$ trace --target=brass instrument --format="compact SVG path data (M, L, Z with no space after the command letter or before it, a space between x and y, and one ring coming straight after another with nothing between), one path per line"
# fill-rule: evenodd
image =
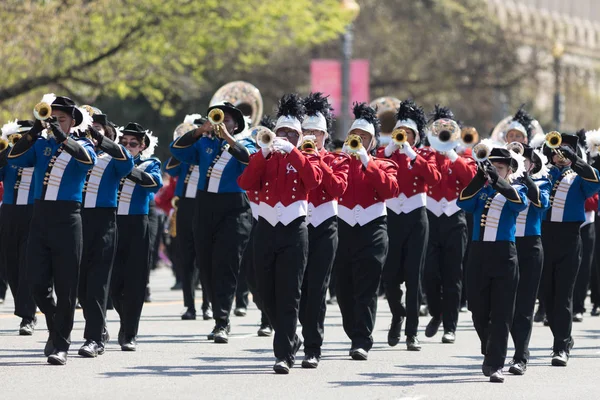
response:
M316 152L317 150L317 146L316 141L311 138L313 137L305 137L300 147L301 150L307 153L311 153L312 154Z
M243 81L234 81L226 84L217 90L210 101L210 106L225 102L231 103L241 111L244 116L250 117L252 123L251 126L254 127L258 125L262 117L263 111L263 101L259 89L250 83Z
M169 224L169 235L174 238L177 236L177 229L176 222L178 206L179 198L178 196L174 196L171 201L171 204L174 210L170 217Z
M452 120L443 118L435 121L429 126L427 136L432 148L439 152L446 152L452 150L457 146L460 139L461 132L460 128L456 122Z
M386 96L388 97L381 97L374 100L370 103L370 106L377 110L377 115L380 121L381 125L381 134L385 136L391 134L394 130L395 125L397 121L396 118L396 113L400 105L401 101L394 97Z
M505 147L510 151L512 151L522 156L524 153L524 146L519 142L511 142Z
M21 139L22 135L23 134L18 133L14 133L8 136L8 145L9 143L12 147L13 146Z
M562 160L560 161L564 161L567 159L564 155L559 149L562 143L562 137L560 133L556 131L552 131L546 134L545 141L545 145L551 149L552 149L555 154Z
M354 153L358 152L363 146L362 142L362 138L358 135L349 135L346 140L345 142L346 146L349 151L349 152Z
M400 128L393 130L392 135L391 133L392 140L395 144L401 147L405 145L408 139L408 136L406 130L401 128Z
M4 151L8 146L9 144L8 140L0 138L0 151Z
M50 118L52 113L52 109L51 105L45 102L40 102L34 107L33 112L35 118L41 121L44 121Z
M472 152L473 159L478 162L487 162L491 152L491 149L487 144L483 143L479 143L473 147Z
M208 117L209 122L214 126L215 132L218 137L222 137L222 129L220 125L224 120L224 113L221 109L215 108L209 112Z
M461 130L461 139L465 146L471 147L475 145L475 144L479 142L479 135L477 131L474 127L467 127Z
M276 136L271 130L265 127L259 126L253 129L257 131L256 136L256 141L260 148L267 148L271 147Z

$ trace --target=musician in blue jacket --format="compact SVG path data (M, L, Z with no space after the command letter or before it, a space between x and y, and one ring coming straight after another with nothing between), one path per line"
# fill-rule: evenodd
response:
M138 123L129 123L122 131L118 142L133 155L134 167L128 175L120 180L117 195L117 222L118 238L116 255L112 273L110 293L115 309L119 313L121 323L118 337L118 341L122 351L135 351L137 347L136 339L146 292L146 285L149 274L149 252L150 240L148 222L149 203L152 197L162 186L161 162L152 156L157 141L150 131L144 130Z
M106 328L106 311L111 275L117 245L117 220L116 216L117 194L121 179L125 177L132 171L134 163L132 155L121 145L114 142L116 134L108 123L106 115L96 108L89 108L92 112L93 125L89 130L97 155L97 164L88 172L83 191L83 209L82 213L83 229L83 254L81 263L78 296L86 322L84 332L85 343L77 353L83 357L93 358L104 353L108 335Z
M510 175L517 171L517 162L511 152L504 148L493 148L488 158L489 162L479 166L477 174L466 188L461 192L457 205L467 212L472 214L474 223L471 249L467 266L467 290L473 322L481 342L481 349L484 359L482 370L485 376L489 376L491 382L503 382L502 368L505 362L509 332L512 323L518 279L518 261L515 243L516 221L519 213L526 209L528 204L526 186L509 184Z
M75 310L79 270L82 252L82 231L81 208L83 186L88 172L96 164L96 156L91 142L87 139L78 138L72 135L76 128L86 130L89 124L89 115L85 118L86 111L79 109L71 99L64 97L44 96L43 101L51 104L51 117L45 121L48 127L46 137L41 136L44 127L38 119L31 130L17 142L8 155L8 164L23 168L34 167L34 196L35 200L28 241L27 272L35 301L40 310L44 313L50 334L44 351L49 363L56 365L66 365ZM50 296L53 285L57 300Z
M554 337L552 360L552 366L566 366L574 343L571 335L573 298L574 287L581 259L581 249L580 226L585 220L584 204L586 199L592 196L600 190L599 172L577 155L578 136L569 134L561 134L562 144L558 151L545 147L545 151L552 164L549 177L552 185L550 200L550 207L547 211L542 226L542 239L544 250L544 263L541 284L541 294L546 310L547 318Z
M4 184L4 192L2 204L0 211L0 268L5 271L0 271L0 276L5 276L12 292L15 304L14 315L21 317L19 335L32 335L37 324L36 307L27 278L26 267L27 244L34 200L34 191L32 186L34 167L24 168L7 165L7 156L15 140L32 128L33 121L24 120L20 121L15 121L5 124L2 128L2 139L7 141L8 147L0 153L0 179Z
M242 256L248 242L252 226L252 216L247 195L236 181L248 164L250 155L256 152L255 142L247 134L243 134L246 124L242 112L229 102L212 106L207 111L207 115L214 109L220 109L224 114L223 121L214 128L209 121L197 128L188 132L170 144L171 154L180 161L193 165L198 165L200 170L194 218L194 238L196 245L196 255L200 261L200 272L205 275L205 280L209 286L215 324L214 330L206 337L216 343L228 343L230 328L229 318L236 289Z

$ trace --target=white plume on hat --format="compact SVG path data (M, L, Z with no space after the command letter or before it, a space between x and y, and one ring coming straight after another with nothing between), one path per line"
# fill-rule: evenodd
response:
M541 148L545 141L545 135L543 134L536 134L530 141L529 146L535 149Z
M142 151L142 156L145 158L149 158L153 156L154 154L155 149L158 144L158 137L154 136L152 131L148 130L145 130L144 132L146 136L147 136L149 140L149 144L147 148Z
M542 166L540 170L535 174L531 175L532 179L538 179L543 178L548 176L549 172L549 170L547 166L548 162L548 158L542 153L544 152L537 149L534 149L533 152L540 158Z
M189 114L191 115L186 115L183 122L184 123L194 124L194 121L202 118L201 114Z
M40 102L43 102L51 105L56 99L57 96L53 93L46 93L42 98Z
M18 123L16 119L13 121L11 121L3 125L1 129L2 135L1 134L2 139L3 139L7 140L9 135L13 134L18 133L21 127Z
M512 150L509 150L511 154L511 156L517 163L517 170L510 174L509 177L509 181L512 182L519 178L523 177L526 170L525 165L525 157L517 153Z
M89 112L84 108L82 107L77 107L77 108L80 112L82 115L82 120L80 124L70 129L72 133L84 134L87 130L93 123L93 119Z
M593 130L585 132L586 142L586 149L589 153L591 157L597 157L600 153L600 130Z

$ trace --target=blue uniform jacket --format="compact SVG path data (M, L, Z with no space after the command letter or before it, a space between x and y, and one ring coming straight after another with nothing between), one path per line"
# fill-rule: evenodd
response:
M596 176L595 181L585 179L576 174L570 167L559 168L553 165L549 171L549 177L552 185L550 197L550 207L545 214L544 221L559 222L581 222L585 221L585 212L584 205L587 198L592 196L600 190L600 180L598 170L593 169Z
M171 176L177 178L177 183L175 189L174 195L180 197L191 198L195 198L198 187L199 173L199 166L181 162L170 158L165 166L165 171Z
M130 173L134 166L133 156L122 146L121 147L123 158L115 158L101 151L97 152L97 164L88 172L83 191L83 208L117 208L117 194L120 184L121 179L125 177Z
M529 199L529 204L526 210L522 211L519 215L517 219L516 237L541 236L541 226L542 220L546 211L550 205L550 193L552 185L547 178L534 179L534 181L539 190L539 198L537 202L535 202Z
M34 198L33 182L34 168L23 168L12 165L7 165L0 169L0 179L4 184L4 194L2 200L3 204L16 205L24 205L33 204Z
M149 203L155 194L163 185L161 170L161 164L159 160L153 157L146 159L141 159L139 155L134 159L135 167L150 175L152 183L146 186L135 182L126 177L121 179L119 187L117 213L119 215L147 215L149 210Z

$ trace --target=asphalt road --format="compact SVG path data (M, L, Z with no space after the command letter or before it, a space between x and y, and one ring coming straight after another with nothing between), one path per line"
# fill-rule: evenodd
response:
M505 384L491 384L480 372L482 357L478 354L479 342L468 313L461 314L455 345L441 344L441 333L429 340L421 332L422 352L407 352L403 343L392 349L386 343L387 329L391 318L386 301L380 301L375 336L375 346L366 362L353 361L348 357L349 343L341 327L341 317L337 306L329 308L326 323L326 336L322 362L317 370L304 370L297 364L287 376L275 375L271 369L274 362L271 339L256 337L260 314L253 305L246 317L232 317L232 334L228 345L209 343L204 336L214 327L211 321L182 321L179 316L183 310L181 291L170 291L173 280L168 270L162 269L152 274L153 302L144 306L137 353L122 353L114 339L108 344L106 354L96 359L83 359L76 354L83 341L83 314L77 310L70 358L66 367L48 366L42 350L47 337L44 321L39 323L38 329L32 337L18 337L19 319L12 315L13 303L10 296L0 308L0 399L230 399L322 399L545 399L598 399L600 393L600 318L587 315L583 322L574 325L575 346L568 368L550 367L551 338L550 330L536 323L531 341L532 357L527 375L519 377L507 375ZM118 319L115 311L109 311L108 328L115 338L118 330ZM422 331L429 318L422 318L420 326Z

